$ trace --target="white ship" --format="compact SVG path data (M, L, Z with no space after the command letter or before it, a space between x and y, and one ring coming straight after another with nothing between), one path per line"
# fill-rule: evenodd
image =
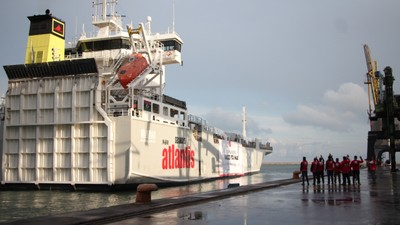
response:
M247 138L245 132L245 115L243 119L243 134L228 133L207 124L205 120L189 114L185 102L165 95L166 65L182 63L181 48L183 41L174 31L163 34L151 32L151 17L137 27L122 28L121 16L115 12L116 0L93 2L94 10L93 25L98 28L96 36L88 37L83 33L74 48L65 48L65 23L51 14L47 9L46 14L27 17L31 21L24 64L3 66L8 78L8 89L3 102L2 114L1 180L1 188L29 187L45 189L50 188L90 189L103 188L114 189L142 183L179 184L259 172L264 156L272 152L272 148L268 142Z

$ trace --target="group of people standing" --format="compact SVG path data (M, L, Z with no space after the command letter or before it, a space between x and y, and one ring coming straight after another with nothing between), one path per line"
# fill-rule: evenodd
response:
M360 185L360 166L364 161L360 155L360 159L355 155L353 160L350 160L348 155L343 157L342 161L339 161L339 158L333 159L333 157L330 153L326 162L322 156L318 157L320 158L315 157L311 164L310 170L313 176L313 185L325 183L325 175L324 173L326 170L328 185L333 184L351 185L350 176L352 175L352 183ZM303 160L300 164L300 170L302 174L302 185L305 185L305 181L309 186L308 171L308 162L304 156ZM376 171L376 161L371 159L368 163L370 170Z

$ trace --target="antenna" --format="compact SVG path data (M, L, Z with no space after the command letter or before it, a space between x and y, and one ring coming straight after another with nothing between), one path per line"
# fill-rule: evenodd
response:
M172 29L172 32L175 33L175 0L173 0L173 13L172 11L173 15L173 22L172 27L173 25Z
M107 18L106 19L107 11L107 2L108 1L104 0L102 2L102 19L104 22Z
M77 37L78 39L78 18L76 15L75 20L75 35L72 41L73 43L71 44L75 45L76 43L75 44Z

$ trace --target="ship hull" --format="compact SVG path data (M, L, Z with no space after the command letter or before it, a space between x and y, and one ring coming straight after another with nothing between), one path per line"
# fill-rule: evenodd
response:
M1 183L3 188L12 187L40 188L87 189L124 187L150 182L162 185L175 185L225 177L238 176L259 172L264 156L273 150L260 149L258 141L253 147L246 147L238 141L222 139L206 126L200 123L183 124L189 121L167 117L144 110L140 111L140 103L136 112L134 108L127 109L127 113L106 113L101 106L101 82L97 73L78 76L44 77L40 79L11 79L9 82L3 121L2 120L3 132ZM151 98L143 101L151 103Z
M126 173L119 176L121 182L132 183L152 182L157 183L180 183L231 176L241 176L250 173L259 172L266 151L261 150L254 148L245 148L240 143L224 140L214 138L212 133L205 131L201 132L200 137L194 135L194 130L187 128L178 128L174 125L161 123L150 123L143 121L128 118L128 121L121 122L121 124L131 123L131 136L125 140L121 140L120 143L131 143L121 147L121 152L117 150L118 154L127 154L129 161L123 166L123 161L115 163L121 166L121 172L127 167ZM120 120L126 120L123 118L117 118Z

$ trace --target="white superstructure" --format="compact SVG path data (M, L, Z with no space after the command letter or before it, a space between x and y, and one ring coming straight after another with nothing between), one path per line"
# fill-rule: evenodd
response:
M122 26L121 17L115 13L116 0L109 1L103 0L94 2L95 12L93 23L98 29L97 36L87 37L84 33L80 38L75 48L66 49L65 60L58 61L59 57L47 62L4 66L9 79L3 111L3 133L1 157L1 183L3 187L32 184L38 187L67 185L76 188L84 187L89 189L96 185L110 187L147 182L166 183L181 182L181 183L221 177L242 175L259 171L264 157L273 151L269 144L235 134L227 133L208 125L202 118L187 114L186 102L165 95L165 65L182 63L181 48L183 41L175 32L163 34L153 34L150 29L151 19L135 28L129 27L125 30ZM36 59L37 54L32 43L32 50L28 58Z

